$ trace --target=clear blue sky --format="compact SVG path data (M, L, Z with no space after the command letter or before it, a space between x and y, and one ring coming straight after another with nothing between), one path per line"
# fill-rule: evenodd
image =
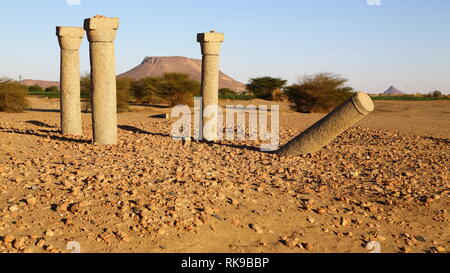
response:
M250 77L267 76L282 77L293 83L302 75L325 71L341 74L350 80L350 85L359 91L380 92L393 85L410 93L431 91L437 89L450 93L450 0L381 0L381 6L369 6L366 0L146 0L81 0L81 5L68 5L66 0L16 0L2 2L0 21L2 28L2 36L0 46L0 75L17 79L21 75L25 78L48 80L59 80L59 49L55 33L55 26L82 26L83 19L98 14L120 18L121 24L116 42L117 73L125 72L140 63L145 56L183 56L200 58L200 50L196 40L196 33L213 29L225 33L221 70L240 81L247 82ZM89 71L88 42L84 40L81 50L81 71Z

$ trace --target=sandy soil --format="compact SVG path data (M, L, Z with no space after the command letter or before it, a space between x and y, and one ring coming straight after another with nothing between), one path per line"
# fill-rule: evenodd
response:
M171 109L159 107L136 106L133 112L119 115L120 143L113 147L101 147L91 143L90 116L83 113L85 135L81 137L62 137L58 131L59 117L57 100L33 99L32 104L34 110L18 114L0 114L0 252L66 252L67 242L78 241L82 252L369 252L365 247L370 240L380 242L382 252L447 252L450 247L449 212L450 102L376 102L376 111L315 156L282 158L254 150L260 143L251 141L207 143L181 143L170 139L171 121L152 117L156 114L166 113ZM284 104L281 117L281 135L283 144L319 119L323 115L292 113Z

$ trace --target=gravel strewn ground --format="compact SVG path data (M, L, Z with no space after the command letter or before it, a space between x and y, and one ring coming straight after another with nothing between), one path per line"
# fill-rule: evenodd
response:
M361 124L349 130L315 156L283 158L254 150L260 143L250 141L209 143L194 142L184 143L174 141L169 136L171 125L169 120L150 118L147 111L119 115L120 145L104 147L92 144L89 115L83 114L85 135L81 137L63 137L58 133L59 113L35 111L19 114L0 113L0 242L0 252L66 252L67 241L80 242L82 252L370 252L364 248L369 241L380 241L383 252L447 252L450 246L449 211L449 169L450 149L448 137L435 137L369 128ZM321 116L283 112L281 135L283 144Z

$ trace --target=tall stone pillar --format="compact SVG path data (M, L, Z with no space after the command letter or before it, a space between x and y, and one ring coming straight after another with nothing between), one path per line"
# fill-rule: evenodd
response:
M208 33L199 33L197 36L197 41L201 44L202 60L202 68L201 91L203 99L203 134L205 139L209 141L213 141L218 139L217 130L219 111L218 97L219 83L219 59L221 44L224 40L224 34L211 31Z
M306 130L277 151L276 154L283 156L294 156L312 154L317 152L332 141L350 127L359 121L374 110L374 105L372 99L365 93L357 93L352 97L321 120Z
M92 114L94 142L101 145L117 144L117 115L116 80L115 57L114 42L119 25L119 19L97 15L92 18L85 19L84 24L84 29L86 30L90 46L91 79L92 91Z
M59 27L61 26L55 28L61 50L60 57L60 84L61 96L60 100L61 110L61 133L64 135L82 135L82 125L80 99L80 63L79 50L84 33L83 28L73 27Z

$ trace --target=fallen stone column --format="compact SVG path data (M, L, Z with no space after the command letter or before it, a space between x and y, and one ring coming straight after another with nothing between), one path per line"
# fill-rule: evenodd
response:
M94 142L101 145L117 144L117 117L116 78L114 42L119 25L119 18L109 18L98 15L92 18L85 19L84 23L84 27L87 33L90 44L91 80L92 88L92 113Z
M294 156L312 154L317 152L332 141L350 127L359 121L374 110L374 105L372 99L365 93L358 93L334 110L321 120L303 132L277 151L276 153L281 156Z
M79 50L84 33L83 28L73 27L59 27L61 26L55 28L61 50L60 57L60 88L61 94L60 101L61 113L60 117L61 121L61 133L64 135L82 135L81 105L80 104L80 63Z
M218 100L219 96L218 92L219 88L219 59L221 44L224 40L224 34L211 31L208 33L199 33L197 36L197 41L201 44L202 60L201 94L203 99L203 135L205 140L213 141L218 139L217 130L218 119L219 113L218 109L219 105Z

